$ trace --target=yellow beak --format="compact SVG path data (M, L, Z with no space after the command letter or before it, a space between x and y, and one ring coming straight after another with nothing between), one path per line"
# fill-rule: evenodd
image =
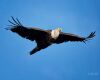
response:
M58 29L62 31L62 28L58 28Z

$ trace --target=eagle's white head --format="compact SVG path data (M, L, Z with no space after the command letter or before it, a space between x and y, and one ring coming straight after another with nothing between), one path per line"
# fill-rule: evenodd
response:
M57 28L51 31L51 37L55 39L57 39L59 35L62 30L62 28Z

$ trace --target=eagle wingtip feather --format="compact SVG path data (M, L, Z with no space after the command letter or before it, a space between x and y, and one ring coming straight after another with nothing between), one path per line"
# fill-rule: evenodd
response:
M96 31L92 32L91 32L88 37L84 38L82 42L84 42L86 45L86 41L90 40L94 37L97 35L95 35Z

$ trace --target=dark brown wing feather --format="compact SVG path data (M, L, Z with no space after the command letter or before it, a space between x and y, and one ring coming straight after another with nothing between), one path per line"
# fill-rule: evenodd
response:
M12 17L13 22L9 21L12 25L11 24L12 27L10 29L11 31L16 33L20 35L20 36L30 40L32 41L37 40L44 38L47 34L48 33L44 30L37 28L32 28L24 27L16 17L16 20Z
M73 34L69 33L65 33L61 32L59 36L55 41L55 43L59 43L58 44L63 42L70 41L78 41L86 43L84 42L94 37L95 36L95 32L91 32L91 34L87 37L83 37Z

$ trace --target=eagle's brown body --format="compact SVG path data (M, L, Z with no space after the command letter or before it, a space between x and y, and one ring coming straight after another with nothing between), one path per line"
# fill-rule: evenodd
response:
M87 37L82 37L74 34L68 33L64 33L59 30L55 29L55 32L58 32L56 37L54 34L52 37L52 33L51 35L52 31L53 30L44 30L37 28L33 28L25 27L20 23L18 19L15 20L12 16L12 18L14 22L9 21L12 25L11 24L12 27L10 29L11 31L16 33L20 35L20 36L30 40L33 41L35 40L37 44L37 45L30 53L31 55L37 52L37 51L41 51L39 50L46 48L52 44L57 43L55 44L59 44L63 42L70 41L78 41L86 43L84 42L94 37L95 36L95 32L93 32Z

